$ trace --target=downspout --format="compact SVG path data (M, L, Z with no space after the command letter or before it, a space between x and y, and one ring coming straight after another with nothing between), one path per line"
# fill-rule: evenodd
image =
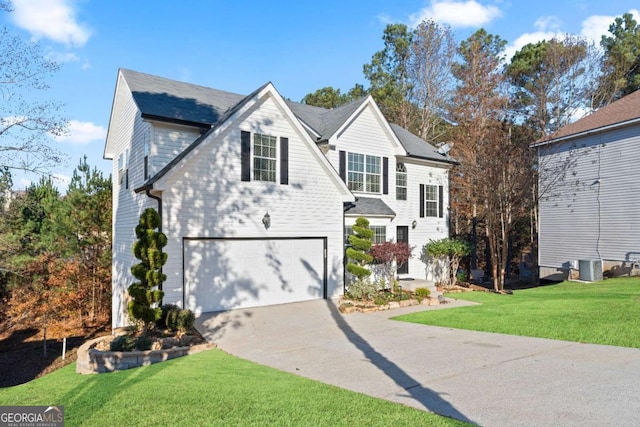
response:
M145 192L148 197L153 199L157 201L158 205L158 213L160 217L160 220L159 231L162 232L162 198L158 196L154 196L151 192L150 193L151 187L147 186L145 189Z

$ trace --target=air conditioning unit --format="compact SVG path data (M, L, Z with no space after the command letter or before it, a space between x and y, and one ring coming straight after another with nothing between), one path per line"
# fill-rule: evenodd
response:
M603 268L601 260L579 260L579 279L583 281L591 282L603 280Z

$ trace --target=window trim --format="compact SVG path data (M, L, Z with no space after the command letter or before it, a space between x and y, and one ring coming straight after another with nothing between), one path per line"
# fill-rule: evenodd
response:
M406 201L408 198L408 183L407 172L406 167L404 163L397 163L396 168L396 200ZM403 177L403 186L399 182L399 178ZM404 197L402 198L400 197L401 191L399 190L403 190Z
M382 226L378 225L370 225L369 227L373 232L374 230L374 235L372 239L373 244L379 244L384 243L387 241L386 234L386 229L387 227L383 225ZM378 232L383 231L380 233Z
M278 153L279 149L278 140L276 136L258 133L252 133L251 148L251 180L254 181L272 183L277 183L279 178L279 173L280 157ZM267 147L268 151L273 150L273 157L262 155L258 156L256 153L256 144L259 137L263 143L263 138L268 139L270 146L273 142L273 146ZM272 164L272 168L262 170L256 169L256 160L259 159L266 160L268 164ZM269 174L273 174L273 179L262 179L264 173ZM260 170L260 177L256 174ZM266 147L263 144L262 147Z
M383 157L355 152L348 152L346 156L346 184L350 191L371 194L383 194L384 187L383 176ZM354 175L362 177L359 181L352 178ZM361 170L351 167L356 165L361 166ZM377 183L373 183L370 178L377 178ZM377 191L371 191L372 186L377 186ZM355 156L358 156L362 160L357 162ZM352 183L357 183L360 188L356 188ZM375 168L377 172L369 170ZM375 163L370 163L371 159Z

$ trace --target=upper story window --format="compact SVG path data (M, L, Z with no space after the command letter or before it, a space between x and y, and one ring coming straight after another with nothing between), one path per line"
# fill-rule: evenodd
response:
M438 187L434 185L425 185L425 217L438 217Z
M381 165L381 158L377 156L366 155L355 153L348 153L347 172L347 185L350 190L359 192L376 193L381 193L382 170Z
M124 186L128 189L129 184L128 179L129 159L130 155L129 153L129 149L126 149L126 151L118 156L118 172L119 184Z
M255 133L253 140L253 179L259 181L276 182L277 150L277 141L276 137Z
M420 217L434 217L443 218L444 210L444 189L442 185L438 185L420 184Z
M146 181L149 177L149 155L150 151L149 142L149 136L148 131L145 135L144 140L144 147L143 168L144 178Z
M241 147L241 180L246 182L251 181L276 182L279 178L279 183L285 185L289 185L289 141L287 137L276 138L276 137L257 133L253 134L247 131L241 131L240 145Z
M396 169L396 200L407 200L407 173L405 165L402 163L398 163Z

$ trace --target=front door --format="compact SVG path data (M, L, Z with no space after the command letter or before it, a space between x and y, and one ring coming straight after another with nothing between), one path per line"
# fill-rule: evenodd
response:
M398 244L402 242L409 244L409 235L408 237L409 230L409 226L397 226L396 240ZM397 269L397 274L408 274L409 270L408 265L408 261L401 266Z

